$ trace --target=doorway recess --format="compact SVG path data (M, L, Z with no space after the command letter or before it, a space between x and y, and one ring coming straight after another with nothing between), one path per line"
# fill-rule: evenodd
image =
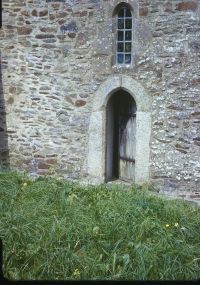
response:
M110 181L118 179L123 180L129 182L135 182L135 165L136 143L136 104L133 98L129 93L122 89L120 89L110 96L107 104L106 115L106 177L106 181Z

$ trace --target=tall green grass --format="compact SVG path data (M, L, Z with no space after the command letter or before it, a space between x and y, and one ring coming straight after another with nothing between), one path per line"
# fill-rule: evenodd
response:
M82 187L76 183L62 182L48 178L40 178L33 182L28 179L26 175L5 172L0 174L0 236L3 241L3 268L4 276L9 279L34 280L80 279L101 280L190 280L200 278L200 207L189 205L182 201L174 200L168 200L152 196L147 190L131 187L127 192L120 186L103 185L99 186Z

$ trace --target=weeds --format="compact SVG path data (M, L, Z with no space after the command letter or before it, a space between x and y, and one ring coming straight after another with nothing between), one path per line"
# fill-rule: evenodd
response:
M33 182L25 174L7 173L0 173L0 235L3 241L3 275L9 279L66 280L72 279L81 280L176 280L185 280L198 279L200 270L200 207L189 205L182 201L174 200L168 200L150 195L145 185L145 189L130 187L129 191L123 191L120 186L102 185L98 186L81 187L78 183L64 182L49 178L40 178Z

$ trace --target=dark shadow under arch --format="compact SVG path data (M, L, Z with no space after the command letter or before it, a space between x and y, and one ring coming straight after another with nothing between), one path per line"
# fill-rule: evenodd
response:
M133 98L129 93L122 89L117 89L110 97L107 103L106 114L106 160L105 158L106 164L106 181L118 179L129 181L134 181L135 155L135 145L136 141L135 137L136 127L136 104Z

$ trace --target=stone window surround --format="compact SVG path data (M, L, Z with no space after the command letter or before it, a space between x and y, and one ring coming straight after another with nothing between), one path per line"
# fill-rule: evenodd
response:
M131 65L132 63L132 52L133 32L133 18L132 9L131 9L126 5L120 5L120 7L118 10L117 15L116 36L115 34L116 40L115 48L116 50L116 55L115 53L116 60L116 64L119 65ZM119 61L118 56L119 54L123 55L123 63L120 64ZM126 53L126 46L127 44L131 45L131 47L129 52L130 53ZM127 30L126 23L127 21L131 21L131 28L130 26ZM121 43L123 46L123 51L119 52L118 47ZM128 63L126 63L126 55L128 54L130 57L130 62ZM119 22L123 20L124 26L119 28ZM123 33L123 39L119 39L119 34L122 33ZM120 17L119 12L123 10L124 15ZM127 11L131 14L129 16L125 15L126 11ZM130 38L126 39L126 34L129 33Z
M138 3L134 0L127 0L126 2L117 0L115 2L115 7L116 8L112 9L112 14L110 15L113 19L112 34L112 48L113 53L112 60L112 68L128 69L133 68L133 53L132 56L131 63L129 64L121 64L117 63L117 56L116 58L117 50L117 34L118 14L119 10L123 7L127 7L131 12L132 16L132 20L133 22L133 17L136 17L138 13ZM134 40L133 27L132 29L132 41Z
M120 89L127 91L134 99L137 105L136 128L136 147L135 170L135 183L138 184L148 183L149 181L150 140L151 134L151 98L141 84L137 81L126 75L120 75L118 76L111 76L104 82L100 86L94 96L93 106L90 119L87 166L87 170L90 182L95 183L104 183L106 178L105 172L106 166L106 111L107 103L111 95Z

